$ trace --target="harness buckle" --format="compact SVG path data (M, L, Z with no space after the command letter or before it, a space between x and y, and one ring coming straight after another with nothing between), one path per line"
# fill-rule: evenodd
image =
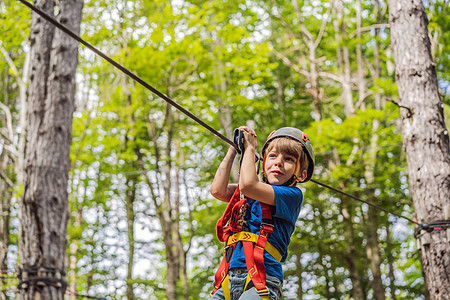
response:
M261 223L261 227L264 226L269 226L273 228L274 226L274 224L269 223L262 221Z

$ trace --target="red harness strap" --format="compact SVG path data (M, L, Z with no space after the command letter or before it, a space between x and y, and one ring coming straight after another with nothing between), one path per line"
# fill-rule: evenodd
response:
M264 250L269 236L273 231L271 206L260 202L262 211L262 217L261 228L254 248L252 241L242 241L248 274L252 281L260 296L268 295L268 291L266 287L266 276L264 264ZM216 228L218 239L222 242L226 242L232 234L242 231L242 227L237 222L239 213L242 206L246 204L246 199L240 199L240 191L238 186L231 199L223 215L218 221ZM235 243L225 247L225 254L215 275L215 287L211 294L214 294L220 287L223 281L227 275L232 255L237 244Z
M246 199L240 199L240 192L239 187L237 187L234 194L231 198L223 215L218 221L216 225L216 231L218 239L222 242L226 242L229 236L237 232L242 231L242 227L237 222L240 209L246 203Z
M242 231L242 227L237 224L237 220L239 212L241 207L246 201L246 199L240 199L240 191L238 186L236 190L231 198L223 215L218 221L216 227L216 231L218 239L222 242L226 242L229 236L237 232ZM211 294L211 295L215 293L220 287L223 281L227 275L231 259L232 254L237 244L233 244L225 247L225 254L222 259L221 263L215 275L215 287Z

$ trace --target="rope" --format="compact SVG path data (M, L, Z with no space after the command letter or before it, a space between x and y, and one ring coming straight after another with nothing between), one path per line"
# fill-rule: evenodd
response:
M12 291L19 292L17 291L23 287L20 285L25 285L31 282L39 282L58 287L64 287L54 283L64 281L61 279L55 281L54 278L50 278L47 276L41 276L37 277L35 276L30 280L25 281L21 281L24 274L27 273L26 278L30 272L31 273L44 272L49 273L63 272L53 267L39 267L31 267L25 270L22 270L19 268L18 272L7 270L0 270L0 274L17 274L17 276L12 275L7 277L0 276L0 278L17 279L19 280L19 287L15 287L0 289L0 292L5 292ZM97 296L92 296L72 291L66 288L66 293L71 294L77 297L82 298L92 299L107 300L107 297Z
M88 48L121 71L152 92L183 113L190 118L233 147L239 152L239 147L232 141L191 113L173 100L150 85L133 73L84 40L76 34L49 15L25 0L18 0L25 5L74 39ZM393 215L404 219L426 230L431 228L437 230L443 229L448 227L437 226L433 223L423 224L384 208L354 196L313 179L311 181L322 186L346 196Z
M432 222L424 223L420 223L407 217L403 216L392 211L384 208L347 193L341 190L337 189L313 179L310 180L310 181L334 191L348 197L366 204L377 209L385 212L400 218L402 218L418 226L418 230L422 229L428 232L435 230L442 230L450 228L450 220L441 220Z
M85 299L85 298L89 299L108 300L108 298L106 297L97 296L93 296L82 294L78 294L80 293L70 291L66 289L66 294L73 295L79 298ZM15 287L9 287L11 288L0 289L0 291L1 293L10 292L18 293L18 289Z
M18 289L27 289L30 285L47 286L53 286L57 288L61 288L66 289L67 283L64 278L65 276L65 271L60 269L49 266L39 266L26 266L23 268L18 268L17 276L18 280Z
M65 26L58 22L45 12L25 0L18 0L28 7L48 21L71 37L85 46L104 59L124 73L158 96L193 120L207 129L218 137L226 142L238 150L237 146L229 139L197 117L181 106L174 101L170 98L152 86L147 83L139 77L115 61L93 46L89 43L84 40Z
M361 202L380 210L385 211L383 212L389 213L400 218L401 218L405 219L414 224L421 226L422 224L419 223L407 217L398 214L394 212L379 206L367 201L363 200L362 199L355 196L349 194L341 190L337 189L313 179L310 180L310 181L334 191L341 194Z
M79 294L79 293L68 290L66 290L67 295L68 294L71 294L77 297L82 298L92 299L107 300L107 297L96 296L92 296L83 294Z

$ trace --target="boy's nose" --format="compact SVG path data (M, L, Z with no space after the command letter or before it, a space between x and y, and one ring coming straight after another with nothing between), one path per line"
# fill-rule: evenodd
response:
M278 156L275 161L275 165L280 165L282 163L282 159L281 156Z

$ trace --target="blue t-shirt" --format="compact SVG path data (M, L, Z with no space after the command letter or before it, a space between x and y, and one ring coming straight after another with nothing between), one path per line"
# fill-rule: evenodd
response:
M286 260L288 247L290 243L290 238L295 228L295 224L301 209L303 199L303 195L300 189L296 187L276 186L272 186L275 194L275 203L276 201L275 211L273 214L274 229L268 240L279 251L282 256L282 263ZM262 214L260 202L247 197L249 207L244 218L247 222L252 233L259 233ZM264 262L266 273L276 277L283 281L283 274L281 264L274 259L270 254L264 251ZM230 268L242 268L246 267L245 258L242 242L238 242L231 259Z

